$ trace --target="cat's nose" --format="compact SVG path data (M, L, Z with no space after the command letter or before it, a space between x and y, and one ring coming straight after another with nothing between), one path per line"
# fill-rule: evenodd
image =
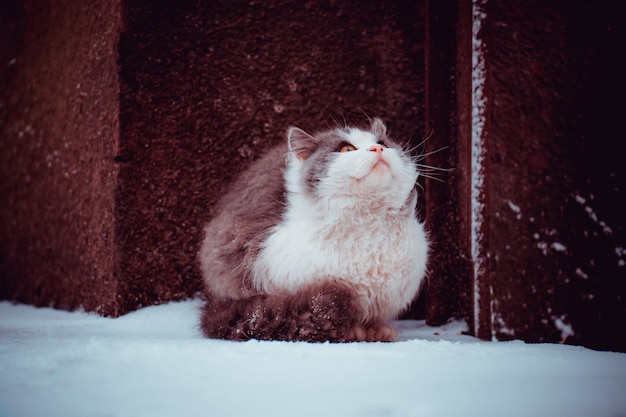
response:
M383 149L382 145L376 144L377 145L373 145L369 150L375 152L382 155Z

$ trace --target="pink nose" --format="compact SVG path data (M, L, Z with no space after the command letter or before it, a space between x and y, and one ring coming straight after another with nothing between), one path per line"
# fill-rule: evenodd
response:
M368 150L375 152L379 154L379 155L382 154L383 150L383 149L382 145L380 145L376 144L378 145L374 145Z

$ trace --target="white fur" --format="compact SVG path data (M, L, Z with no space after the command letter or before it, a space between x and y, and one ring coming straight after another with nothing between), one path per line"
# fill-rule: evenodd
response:
M343 133L347 141L358 147L355 151L337 154L329 169L328 175L321 182L317 190L319 195L312 197L306 193L300 172L304 163L293 155L289 156L288 168L285 175L288 192L288 204L284 220L273 229L253 267L253 283L257 290L273 293L282 291L293 292L304 285L325 280L339 279L351 282L360 295L366 314L365 319L391 319L408 306L417 293L425 273L428 244L422 224L416 219L414 211L415 201L407 201L416 181L417 173L413 163L402 157L399 150L385 147L381 155L389 165L376 166L379 156L369 149L376 144L376 137L369 132L353 129Z

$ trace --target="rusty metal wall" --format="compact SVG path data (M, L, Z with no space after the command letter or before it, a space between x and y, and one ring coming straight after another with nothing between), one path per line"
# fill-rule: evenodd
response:
M118 171L114 158L117 153L119 96L117 65L119 37L119 5L117 1L99 0L87 3L67 1L53 2L35 2L7 1L0 6L0 298L67 309L81 307L108 315L117 315L116 293L117 273L114 221L115 193Z
M260 2L160 2L132 0L124 3L124 29L121 42L121 125L120 168L117 217L122 268L121 293L125 295L125 311L158 301L188 297L200 288L196 257L203 224L213 215L212 206L236 175L270 146L285 139L285 131L293 124L311 132L344 123L361 124L370 116L379 116L388 122L391 135L400 140L419 144L424 134L424 22L422 2L361 3L356 1L303 3L286 1Z
M521 338L527 340L567 341L601 348L618 347L626 350L626 342L618 330L626 313L626 256L622 249L626 243L625 199L626 167L618 149L622 137L618 107L623 84L617 52L624 32L616 7L606 2L580 2L575 5L558 2L527 2L512 9L505 1L488 1L484 40L487 44L489 125L487 144L489 157L490 219L489 253L493 292L492 306L493 332L498 338Z

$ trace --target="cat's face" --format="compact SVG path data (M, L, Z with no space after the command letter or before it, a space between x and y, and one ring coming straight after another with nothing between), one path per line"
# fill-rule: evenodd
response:
M291 152L288 175L288 186L290 190L305 193L315 197L353 204L361 202L375 201L398 208L403 206L415 185L418 174L415 164L410 156L397 144L387 136L385 125L378 119L374 119L371 128L367 131L354 128L333 130L312 136L295 127L289 130L289 143Z

